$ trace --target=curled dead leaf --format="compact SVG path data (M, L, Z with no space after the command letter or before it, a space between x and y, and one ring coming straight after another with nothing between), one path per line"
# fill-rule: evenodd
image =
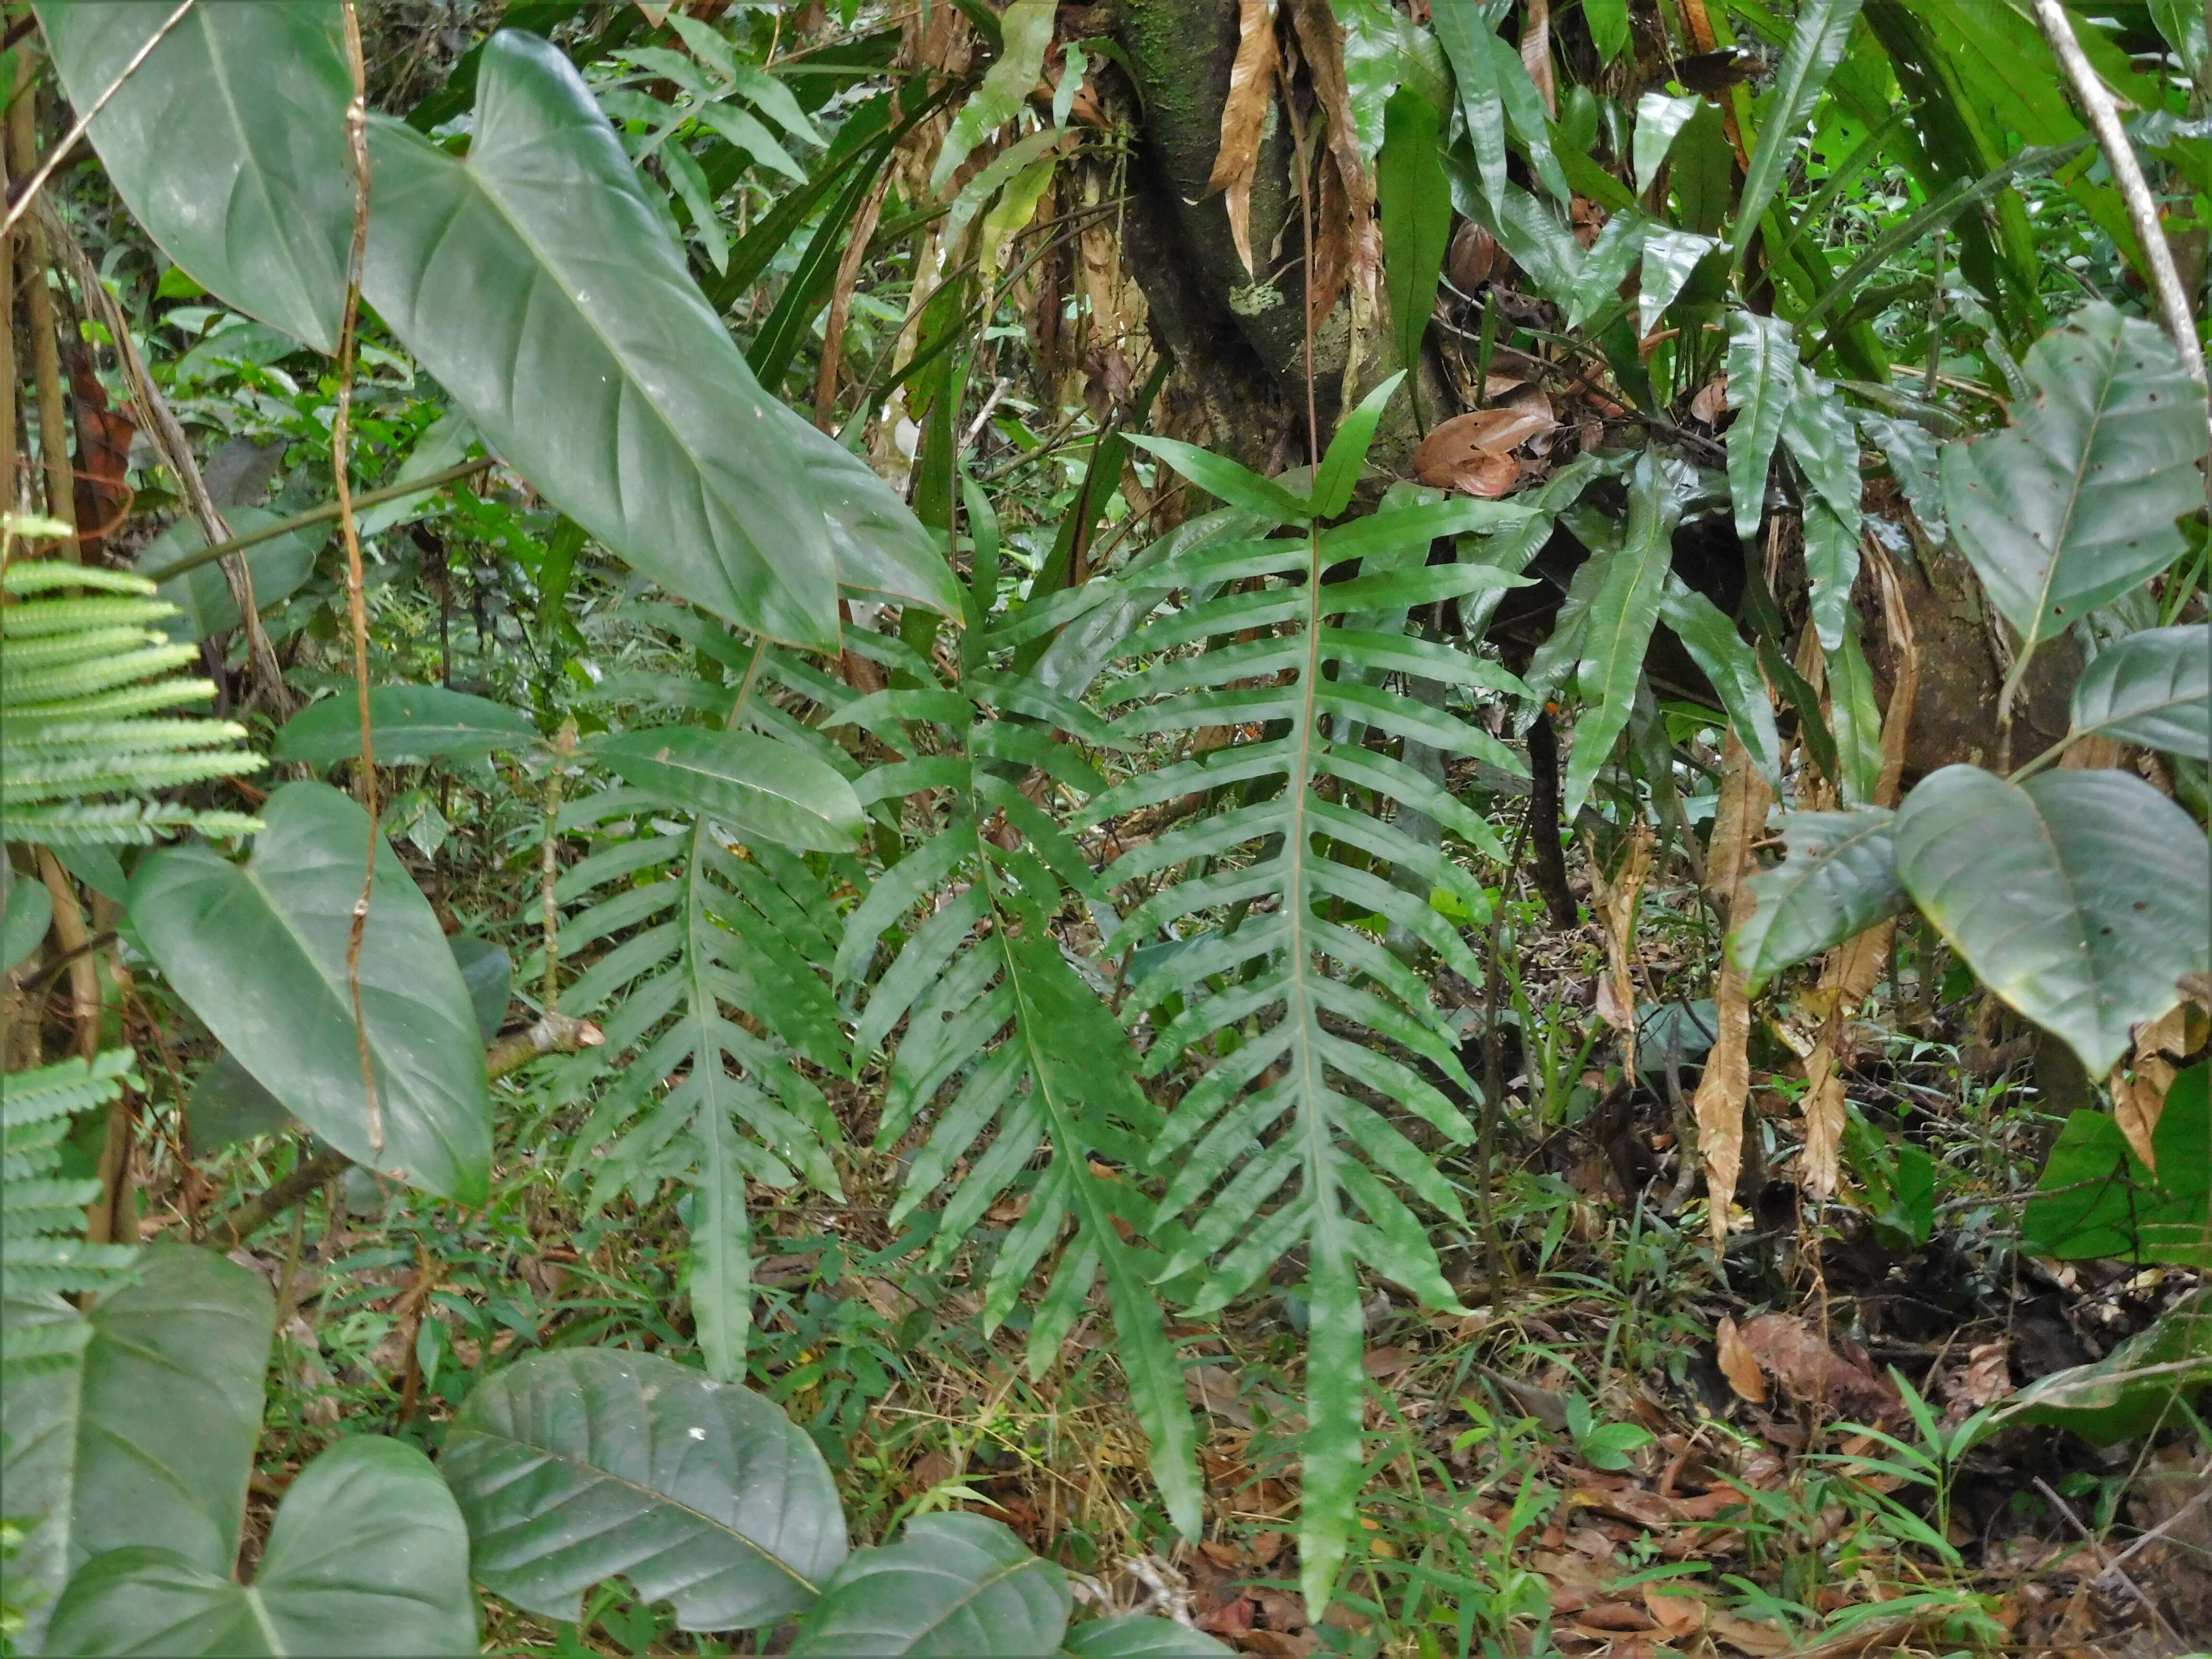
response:
M1447 271L1452 285L1464 294L1473 295L1482 284L1502 277L1511 264L1510 258L1492 235L1482 227L1471 222L1462 222L1453 238L1447 255Z
M1723 1316L1717 1328L1718 1365L1738 1397L1763 1405L1768 1397L1765 1376L1756 1357L1742 1338L1733 1319Z
M1434 428L1416 453L1413 469L1416 479L1422 483L1491 499L1506 494L1518 479L1521 469L1509 452L1529 439L1551 431L1553 426L1547 399L1542 407L1487 409L1454 416Z
M1270 0L1241 0L1239 47L1232 65L1230 89L1222 115L1219 147L1206 194L1227 192L1226 205L1233 241L1248 274L1255 273L1249 224L1249 196L1267 111L1272 102L1279 51Z
M1846 1352L1828 1342L1805 1320L1790 1315L1765 1314L1743 1322L1738 1337L1762 1370L1801 1400L1823 1405L1837 1413L1865 1420L1876 1420L1901 1410L1901 1401L1893 1385L1877 1375L1863 1352Z
M1732 963L1725 964L1716 988L1718 1031L1693 1101L1706 1182L1711 1231L1717 1245L1725 1239L1729 1207L1741 1168L1744 1104L1749 1089L1748 1043L1750 1009L1743 976ZM1733 730L1723 748L1724 773L1707 860L1707 881L1716 897L1726 900L1730 929L1741 926L1755 902L1744 883L1757 866L1752 848L1762 836L1771 793Z
M1709 380L1694 396L1690 405L1690 412L1696 419L1708 425L1715 424L1726 407L1727 376L1720 373Z

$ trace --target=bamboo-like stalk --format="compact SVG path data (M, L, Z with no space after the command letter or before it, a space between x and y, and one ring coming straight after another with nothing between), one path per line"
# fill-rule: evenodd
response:
M27 262L27 316L33 351L38 421L46 482L47 516L75 527L76 518L68 426L63 393L56 309L46 278L52 258L43 228L33 219L23 227ZM28 46L18 48L21 54L15 94L7 115L10 169L19 178L37 170L37 102L33 54ZM78 544L73 534L59 545L60 555L74 562L81 556Z

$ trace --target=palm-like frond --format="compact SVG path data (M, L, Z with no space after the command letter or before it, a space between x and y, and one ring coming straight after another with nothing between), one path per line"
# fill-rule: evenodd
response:
M562 955L595 954L562 1000L573 1014L606 1013L605 1047L579 1060L568 1082L579 1087L595 1073L615 1073L575 1145L573 1164L593 1169L593 1203L675 1176L695 1188L686 1279L701 1347L710 1372L725 1381L742 1378L751 1294L745 1179L786 1188L803 1179L835 1197L842 1193L830 1152L841 1137L826 1099L796 1063L801 1058L836 1075L849 1071L844 1018L824 975L839 927L828 884L801 856L769 843L742 844L704 817L670 812L641 791L623 785L571 804L560 816L562 830L599 830L594 851L563 873L556 898L574 908L560 925ZM779 652L740 643L688 614L655 605L656 621L737 670L737 684L669 679L670 700L700 701L723 726L750 726L835 749L778 708L770 693L781 683L810 696L823 688L818 677Z
M939 1267L1010 1193L1022 1206L986 1280L983 1316L987 1331L1005 1321L1034 1275L1043 1276L1027 1349L1033 1376L1051 1364L1103 1279L1133 1409L1152 1444L1152 1467L1175 1523L1194 1535L1201 1498L1183 1378L1152 1285L1163 1263L1128 1237L1151 1207L1133 1182L1160 1115L1135 1083L1136 1056L1100 996L1072 964L1053 928L1068 894L1104 896L1079 850L1036 799L1054 784L1088 794L1103 780L1054 729L1097 739L1107 735L1092 714L1027 678L973 665L957 690L932 684L879 692L846 705L836 720L869 729L909 757L874 769L857 785L864 800L889 802L924 791L939 792L946 822L884 874L850 919L836 967L841 984L862 975L886 930L907 921L904 940L880 976L859 1023L855 1053L871 1056L901 1024L877 1146L884 1152L926 1128L891 1219L894 1224L944 1189L929 1257ZM854 641L914 682L935 679L928 664L893 641Z
M58 845L148 842L171 830L192 828L211 836L248 835L259 826L252 817L127 798L258 769L264 758L237 745L245 729L229 721L156 715L158 712L209 700L215 690L210 681L179 678L174 672L195 655L195 647L174 644L147 623L174 613L175 607L152 598L154 585L138 577L46 560L13 562L0 576L0 587L18 601L0 608L0 816L8 839Z
M1493 664L1406 630L1409 609L1519 583L1493 562L1425 562L1433 538L1518 527L1526 509L1466 501L1408 506L1324 532L1308 518L1295 538L1234 542L1182 555L1132 580L1188 592L1191 602L1138 629L1123 653L1146 665L1102 687L1120 744L1133 750L1168 733L1235 727L1257 737L1133 776L1090 802L1082 817L1093 824L1196 791L1211 792L1214 811L1121 854L1105 873L1115 884L1160 882L1123 920L1113 949L1150 948L1123 1010L1156 1021L1148 1067L1157 1073L1207 1048L1219 1056L1170 1115L1147 1161L1170 1178L1151 1231L1188 1224L1163 1275L1200 1274L1194 1314L1218 1310L1297 1249L1305 1254L1310 1315L1302 1553L1308 1597L1318 1605L1341 1557L1362 1474L1361 1263L1444 1309L1457 1305L1422 1221L1400 1189L1450 1220L1466 1220L1453 1186L1381 1103L1419 1120L1448 1144L1472 1139L1468 1120L1418 1062L1470 1092L1454 1038L1419 974L1360 923L1391 923L1470 979L1481 969L1459 933L1425 900L1438 887L1482 917L1486 896L1437 846L1382 816L1392 801L1498 857L1503 851L1480 817L1390 750L1413 744L1522 770L1503 744L1444 709L1389 689L1393 676L1516 692L1520 683Z
M135 1249L85 1243L85 1207L100 1199L100 1182L60 1177L61 1145L74 1115L112 1103L125 1085L143 1087L133 1073L135 1056L127 1048L8 1076L0 1088L0 1291L10 1298L49 1301L64 1293L107 1292L131 1282ZM0 1358L0 1376L12 1377L73 1352L89 1338L90 1326L75 1322L35 1324L19 1333L11 1328L8 1354Z

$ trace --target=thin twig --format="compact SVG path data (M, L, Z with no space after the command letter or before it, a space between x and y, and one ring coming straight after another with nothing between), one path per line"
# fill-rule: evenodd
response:
M147 574L164 581L261 544L341 517L342 504L333 501L312 507L248 532L196 550L184 557ZM350 497L350 507L355 512L410 495L432 493L444 486L499 465L498 459L489 456L462 463L417 478L404 479Z
M2033 1484L2084 1540L2106 1571L2116 1577L2143 1607L2165 1637L2180 1645L2181 1638L2158 1607L2108 1554L2092 1530L2082 1522L2063 1498L2039 1476L2034 1476ZM2039 7L2045 1L2039 0Z
M131 76L140 68L196 4L198 0L183 0L125 64L118 78L99 94L90 108L80 118L27 183L19 196L9 204L0 234L11 231L30 207L53 172L82 140L89 126Z
M342 0L341 8L353 93L345 113L349 161L355 178L355 216L347 266L347 284L337 360L338 387L332 429L333 473L348 565L347 586L362 741L362 760L356 774L356 787L369 823L362 891L354 907L347 953L348 986L356 1022L372 1154L380 1158L384 1146L384 1125L361 993L360 963L381 838L371 717L362 555L351 498L349 471L350 422L362 275L369 209L370 171L366 137L366 70L356 0Z
M2088 120L2119 190L2152 281L2166 329L2182 357L2183 367L2201 390L2208 387L2207 370L2190 302L2160 224L2157 205L2111 95L2079 43L2061 0L2034 0L2038 21Z

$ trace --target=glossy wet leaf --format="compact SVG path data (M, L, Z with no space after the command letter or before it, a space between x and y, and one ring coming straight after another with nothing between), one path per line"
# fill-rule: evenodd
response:
M2024 364L2037 398L2014 407L2013 426L1991 436L1947 445L1942 453L1942 492L1955 544L1972 563L1995 605L2030 648L2167 566L2185 545L2176 519L2203 505L2203 486L2196 465L2208 447L2203 398L2183 371L2173 347L2154 325L2098 303L2037 342Z
M592 753L607 768L666 805L697 812L742 837L759 838L796 849L835 852L849 850L860 839L865 823L860 804L850 784L821 759L790 744L747 732L680 726L621 732L596 745Z
M2133 775L2115 771L2048 771L2017 786L1971 766L1952 765L1923 780L1907 794L1894 823L1897 869L1906 890L1991 991L2071 1045L2093 1077L2102 1077L2129 1048L2130 1025L2160 1016L2179 1000L2180 976L2212 969L2212 869L2203 832L2177 805Z
M1727 465L1736 532L1741 538L1755 536L1764 518L1769 467L1797 380L1798 360L1795 338L1787 322L1739 309L1730 312L1727 360L1728 405L1737 412L1725 435Z
M1909 901L1897 874L1893 843L1894 814L1871 805L1846 812L1796 812L1785 815L1779 824L1788 853L1783 861L1750 878L1747 889L1756 904L1749 917L1733 927L1727 942L1729 957L1746 975L1747 994L1754 996L1780 970L1820 953L1905 908Z
M2169 753L2212 761L2212 625L2201 624L2152 629L2130 635L2101 651L2082 672L2072 695L2072 729L2078 735L2097 732Z
M1437 295L1437 286L1453 227L1449 187L1439 150L1441 118L1438 110L1415 87L1401 85L1385 106L1385 139L1376 166L1376 182L1390 311L1401 367L1416 365Z
M510 29L493 36L481 59L472 140L465 160L455 158L396 120L372 123L375 203L364 291L383 319L465 410L490 445L576 523L654 580L724 618L780 639L828 646L837 639L835 558L822 509L809 498L780 414L704 297L588 88L557 48L537 36Z
M750 1629L779 1622L807 1607L847 1555L843 1513L828 1468L810 1437L763 1397L653 1355L606 1349L532 1355L480 1383L464 1403L447 1438L441 1465L467 1520L477 1580L515 1605L552 1619L576 1620L589 1587L620 1573L646 1601L671 1602L680 1630Z
M237 866L204 845L164 848L147 857L132 878L130 915L163 975L222 1042L292 1113L338 1150L393 1178L466 1204L483 1201L489 1165L489 1091L483 1053L468 991L433 909L382 838L360 962L361 991L384 1132L380 1151L372 1133L346 964L351 920L369 844L368 817L349 798L320 783L292 783L271 794L250 861Z
M946 1513L911 1519L893 1544L860 1552L849 1558L802 1622L792 1659L891 1659L895 1656L943 1656L945 1659L1020 1659L1055 1650L1065 1631L1073 1598L1061 1569L1030 1552L1003 1522L973 1514Z
M1580 646L1581 662L1576 682L1586 705L1576 723L1561 805L1566 821L1572 822L1632 714L1637 684L1671 570L1671 535L1680 508L1654 454L1647 453L1638 463L1631 485L1628 522L1623 543L1619 549L1593 556L1607 562L1592 592Z
M413 1446L379 1435L343 1438L310 1462L286 1491L250 1584L161 1547L137 1547L99 1556L76 1576L55 1611L44 1651L52 1655L277 1656L361 1656L366 1659L477 1654L477 1606L467 1573L468 1537L454 1500L427 1457Z
M1734 730L1761 775L1776 786L1780 781L1781 745L1771 703L1754 649L1742 638L1735 623L1705 596L1692 590L1670 572L1662 597L1660 614L1714 687Z
M123 83L92 125L89 135L114 186L155 243L198 281L234 307L327 353L336 351L345 290L345 255L353 221L354 192L345 151L344 112L351 94L337 0L231 0L194 6L126 81L124 69L176 9L171 0L46 0L36 8L41 31L74 106L85 111L119 80Z
M369 698L370 728L378 765L529 750L540 742L535 720L519 709L442 687L387 684L372 685ZM361 754L359 696L351 681L293 717L278 732L271 750L271 759L323 768Z
M1812 0L1799 13L1760 118L1757 140L1739 196L1735 240L1739 262L1782 183L1790 161L1797 152L1797 139L1844 52L1863 0Z
M82 1316L54 1297L9 1296L4 1310L8 1346L21 1352L40 1327L88 1322L89 1340L66 1360L9 1380L0 1401L5 1448L0 1474L11 1516L39 1520L11 1567L44 1591L33 1615L34 1633L68 1577L93 1556L137 1546L162 1548L204 1572L228 1574L235 1553L263 1406L262 1385L273 1329L275 1301L265 1279L208 1249L174 1244L153 1246L142 1255L138 1283L101 1297Z
M184 1119L188 1145L197 1157L256 1136L283 1133L294 1120L281 1101L263 1086L234 1057L225 1052L218 1054L197 1081L185 1102Z

